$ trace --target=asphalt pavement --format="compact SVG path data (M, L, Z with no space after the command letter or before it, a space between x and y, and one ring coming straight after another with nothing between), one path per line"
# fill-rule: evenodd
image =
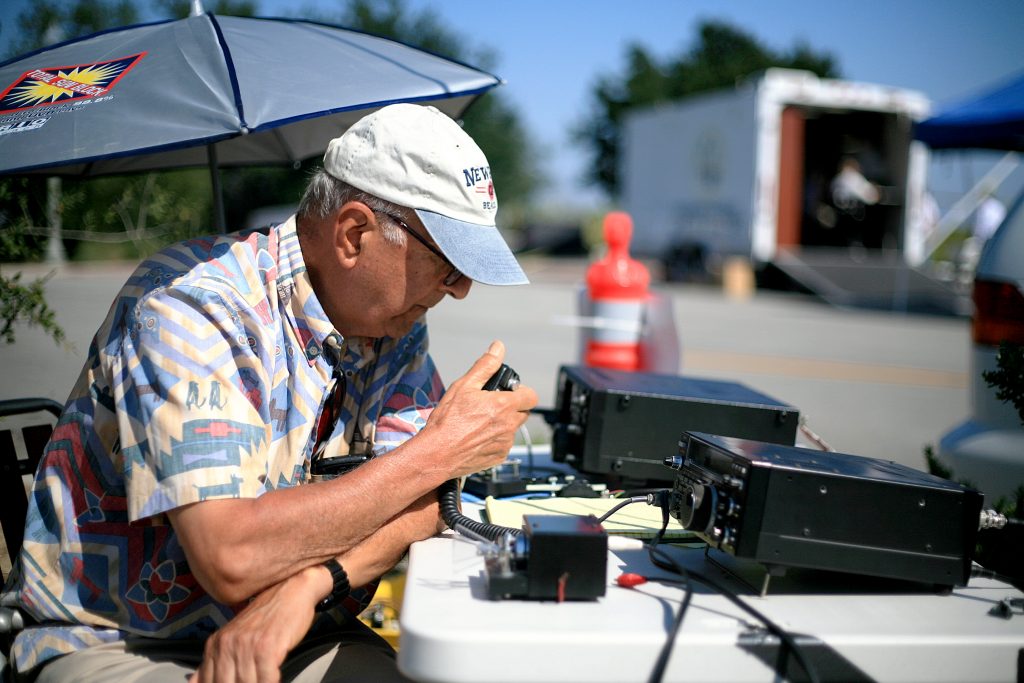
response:
M923 449L968 413L969 321L959 318L838 309L804 295L759 291L747 298L730 298L718 287L707 285L658 285L656 290L670 301L682 350L680 372L689 376L736 381L799 408L808 426L838 451L893 460L924 469ZM431 352L446 383L465 372L493 339L501 339L508 349L507 362L538 392L542 406L553 406L558 366L579 363L580 331L572 322L587 261L531 257L523 260L532 285L506 288L476 285L464 301L446 300L430 312ZM67 266L52 272L46 288L48 300L68 335L68 344L58 347L39 330L19 325L15 344L1 348L0 398L36 395L64 401L82 368L92 336L134 264L105 263ZM20 266L0 266L6 276L22 269L26 280L52 271L43 265ZM534 417L530 431L536 441L547 439L547 426Z

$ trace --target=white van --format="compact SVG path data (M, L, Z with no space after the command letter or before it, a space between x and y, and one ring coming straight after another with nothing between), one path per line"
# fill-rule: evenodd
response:
M1024 405L1019 413L1012 402L999 399L996 391L983 377L983 372L996 370L999 346L1002 341L1024 347L1024 193L1017 200L996 232L985 244L976 269L973 290L974 311L972 320L971 395L972 411L970 417L941 438L937 456L943 465L950 468L955 479L968 482L986 494L986 504L992 505L1001 497L1012 497L1024 482Z

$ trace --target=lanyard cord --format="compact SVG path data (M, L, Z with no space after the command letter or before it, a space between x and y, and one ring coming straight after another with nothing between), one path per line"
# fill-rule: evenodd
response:
M355 411L351 443L348 455L326 458L323 454L334 428L341 414L347 390L347 373L342 370L341 360L334 367L332 376L335 383L326 398L317 423L315 443L311 459L311 473L315 475L341 474L371 458L369 443L363 436L362 424L365 414L367 402L365 392L369 388L376 371L380 355L381 339L374 340L373 359L360 373L363 377L363 392Z

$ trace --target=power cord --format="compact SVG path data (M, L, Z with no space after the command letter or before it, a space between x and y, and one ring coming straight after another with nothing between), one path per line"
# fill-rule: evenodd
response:
M534 476L534 460L532 440L528 429L525 423L519 427L519 431L523 439L527 455L527 468L528 476L533 477Z
M649 678L648 683L661 683L677 636L692 598L693 589L692 582L700 583L712 589L763 624L791 652L798 663L804 670L810 683L819 683L817 672L805 656L803 649L790 634L761 612L747 603L727 587L698 572L684 568L669 555L657 547L662 542L668 527L670 490L664 489L641 497L633 497L616 506L602 517L601 522L623 507L636 502L647 502L652 505L659 505L662 511L662 526L656 535L647 545L649 558L655 566L681 576L680 581L657 578L651 579L667 583L679 583L685 592L668 635Z
M691 570L682 569L677 563L673 563L674 567L667 564L663 564L655 559L656 554L652 554L652 562L661 568L671 571L676 571L675 566L683 571L683 575L694 581L713 589L738 607L765 625L766 629L772 634L776 636L793 655L807 675L808 680L812 683L816 683L820 681L816 671L805 656L803 648L796 641L793 636L779 626L764 614L747 603L725 586L698 572ZM663 557L668 558L666 554L658 551Z
M597 519L598 523L602 523L618 511L624 507L631 504L641 502L646 502L652 505L657 503L652 502L655 494L649 494L644 496L634 496L624 500L609 510L607 512Z

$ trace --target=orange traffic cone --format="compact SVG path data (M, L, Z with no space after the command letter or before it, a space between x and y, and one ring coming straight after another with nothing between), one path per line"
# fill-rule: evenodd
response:
M588 293L592 303L592 313L595 323L584 352L584 363L588 366L634 371L641 369L641 357L640 342L645 308L649 298L650 273L643 264L629 256L629 244L632 234L632 218L625 212L611 212L604 217L604 238L609 250L606 255L589 266L586 277Z

